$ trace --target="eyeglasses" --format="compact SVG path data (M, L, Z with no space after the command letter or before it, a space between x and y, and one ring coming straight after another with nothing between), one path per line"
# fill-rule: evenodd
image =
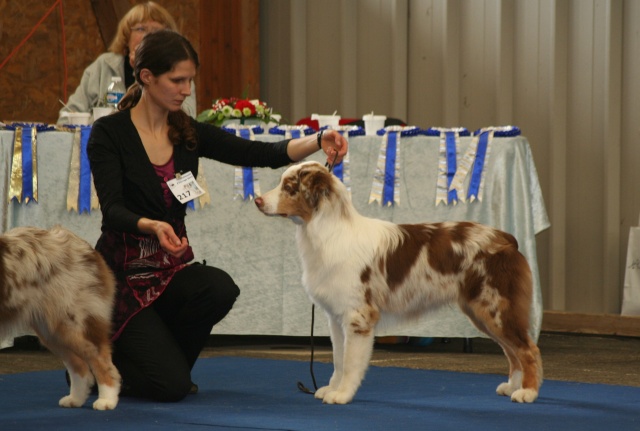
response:
M139 32L145 34L146 34L164 29L166 27L157 26L153 26L139 25L135 27L130 28L132 32Z

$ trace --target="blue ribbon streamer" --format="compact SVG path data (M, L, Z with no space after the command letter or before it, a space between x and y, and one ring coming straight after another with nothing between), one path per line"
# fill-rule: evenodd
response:
M242 167L243 179L243 199L246 200L250 198L255 195L254 186L254 182L253 169L249 167Z
M91 126L81 126L80 137L80 161L79 184L78 207L78 213L81 214L85 211L90 214L91 208L91 173L89 161L87 153L87 146L91 130Z
M394 202L395 171L397 151L397 146L398 132L389 132L387 136L386 158L385 163L385 174L383 188L382 202L383 206Z
M32 144L33 127L26 127L22 129L22 170L23 174L22 179L22 198L24 202L29 202L34 199L33 196L33 149Z
M482 176L486 155L488 144L488 140L489 132L485 131L480 134L476 152L476 156L468 191L467 197L470 198L473 196L477 198L481 184Z
M242 167L243 181L243 199L246 200L255 195L254 186L254 182L253 169L250 167ZM246 129L239 129L239 133L241 138L249 140L251 136L250 130Z
M342 182L344 182L344 160L337 164L333 167L332 173ZM339 131L340 134L344 136L344 131Z
M445 134L446 149L447 165L447 179L448 199L449 203L458 201L457 190L449 190L452 181L455 175L457 168L456 141L456 137L455 132L447 131Z
M342 182L344 182L344 168L343 161L339 162L341 163L335 165L333 168L333 174Z

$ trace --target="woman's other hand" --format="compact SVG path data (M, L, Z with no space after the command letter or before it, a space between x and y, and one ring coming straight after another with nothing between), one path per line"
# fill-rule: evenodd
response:
M146 218L141 218L138 222L138 227L142 233L155 234L163 250L175 257L181 257L187 249L189 245L186 237L179 238L175 233L173 227L168 223L161 221L153 220Z

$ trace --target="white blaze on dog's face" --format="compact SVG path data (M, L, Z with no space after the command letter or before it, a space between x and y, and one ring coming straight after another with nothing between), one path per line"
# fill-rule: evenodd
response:
M279 185L274 189L255 199L256 206L266 215L288 217L297 224L308 223L323 198L329 195L333 187L333 179L331 173L318 162L306 162L289 167L283 174Z

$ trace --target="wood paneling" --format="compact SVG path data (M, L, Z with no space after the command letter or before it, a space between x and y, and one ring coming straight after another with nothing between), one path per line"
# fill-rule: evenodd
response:
M104 46L105 52L108 47L115 36L118 24L121 19L131 7L129 0L91 0L92 7Z
M260 98L260 47L259 0L228 1L224 0L200 0L200 76L207 79L200 79L198 90L198 99L199 111L210 107L213 100L222 97L240 97L244 95L250 98Z
M105 51L117 21L132 5L142 0L62 0L52 13L48 16L25 43L0 71L0 88L2 92L0 99L0 121L10 121L55 123L61 106L58 99L64 99L75 91L86 67ZM55 0L0 1L0 63L4 60L20 43L54 4ZM155 0L174 16L182 33L199 49L199 0L185 0L178 2L167 0ZM63 34L66 41L66 50L63 50ZM65 71L67 79L65 88Z
M545 311L542 324L542 331L550 332L571 333L599 335L610 335L621 336L640 337L640 317L623 316L608 314L594 314Z

